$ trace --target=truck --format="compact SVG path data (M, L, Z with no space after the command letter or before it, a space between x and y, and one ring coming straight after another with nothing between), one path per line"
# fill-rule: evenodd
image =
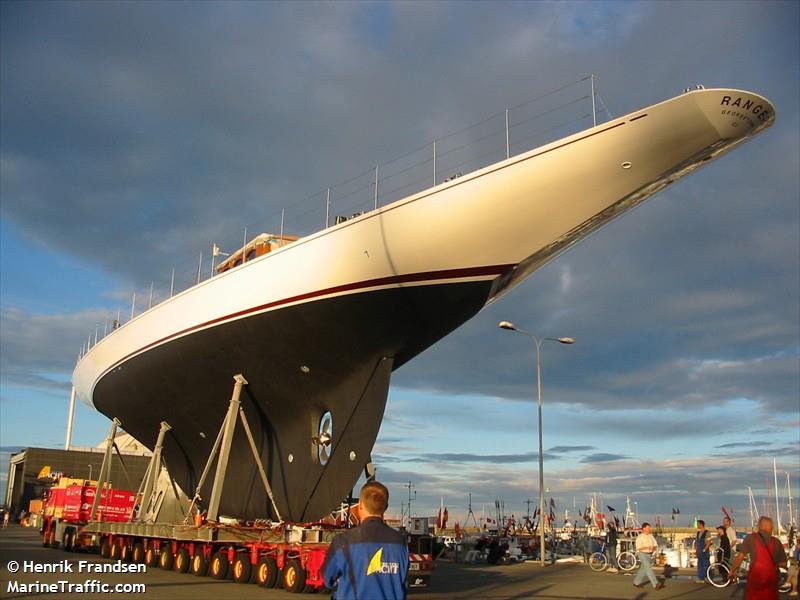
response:
M162 421L151 461L138 492L121 497L113 492L98 499L93 495L92 510L77 513L77 519L54 516L43 529L46 546L57 547L62 539L66 551L97 551L101 557L218 579L231 579L240 584L253 583L265 587L281 586L289 592L309 592L325 589L322 567L330 544L335 536L355 523L349 514L312 523L261 520L245 521L217 514L233 427L240 417L245 430L249 434L249 426L235 394L192 501L181 492L162 465L161 452L165 434L171 427ZM426 587L434 568L432 536L409 530L406 534L410 558L408 587ZM103 489L109 472L113 443L119 420L114 418L96 488ZM207 503L202 508L199 493L218 450L219 457L214 485ZM253 454L260 469L266 493L272 499L271 489L254 447ZM62 492L55 491L54 497L61 497Z
M91 509L94 504L98 486L96 481L61 476L47 491L42 501L42 523L40 531L43 539L43 546L57 548L63 543L65 549L72 550L80 530L92 520ZM118 490L106 485L101 488L97 514L94 518L111 522L127 522L132 516L135 500L135 493L127 490Z

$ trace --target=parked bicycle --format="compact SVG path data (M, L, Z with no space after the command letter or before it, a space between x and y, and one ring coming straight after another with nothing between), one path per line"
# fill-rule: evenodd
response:
M621 571L630 572L639 567L639 561L637 555L631 551L624 551L617 555L618 566Z

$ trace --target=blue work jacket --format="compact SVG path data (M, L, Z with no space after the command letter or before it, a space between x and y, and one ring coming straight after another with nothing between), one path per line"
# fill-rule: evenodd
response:
M388 526L378 517L368 517L359 526L335 537L328 551L323 568L325 583L328 588L336 588L333 598L337 600L405 600L407 593L406 583L409 565L408 549L404 535Z

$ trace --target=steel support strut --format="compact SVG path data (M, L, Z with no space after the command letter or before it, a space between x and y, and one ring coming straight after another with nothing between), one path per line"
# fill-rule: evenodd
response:
M137 516L138 520L145 521L149 511L149 506L155 486L161 471L161 459L164 440L166 432L170 430L171 426L166 422L162 421L160 425L160 429L150 462L147 469L143 483L144 487Z
M112 426L109 436L106 441L106 446L103 460L97 482L95 494L90 515L90 519L97 520L97 514L102 492L109 477L114 443L117 429L121 424L120 420L115 417L112 421Z
M212 522L218 519L219 507L231 449L237 418L240 418L262 481L266 492L271 502L275 516L278 521L282 519L276 503L264 468L254 441L253 436L240 401L242 387L248 383L242 374L236 374L234 378L235 383L228 410L197 486L187 515L187 519L191 516L192 510L200 498L200 491L208 476L214 457L219 449L219 454L208 508L207 519Z

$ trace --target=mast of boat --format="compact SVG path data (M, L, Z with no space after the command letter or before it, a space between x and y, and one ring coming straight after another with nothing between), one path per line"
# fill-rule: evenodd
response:
M786 482L788 502L788 508L789 528L793 527L795 524L793 509L791 489L790 482L790 477L789 472L786 472Z
M781 530L781 511L779 497L777 478L777 471L776 460L777 459L773 458L773 467L774 483L775 491L776 511L777 529L777 533L780 534Z
M755 528L755 524L759 517L757 505L752 491L752 487L748 486L748 490L749 508L751 523L751 529Z

